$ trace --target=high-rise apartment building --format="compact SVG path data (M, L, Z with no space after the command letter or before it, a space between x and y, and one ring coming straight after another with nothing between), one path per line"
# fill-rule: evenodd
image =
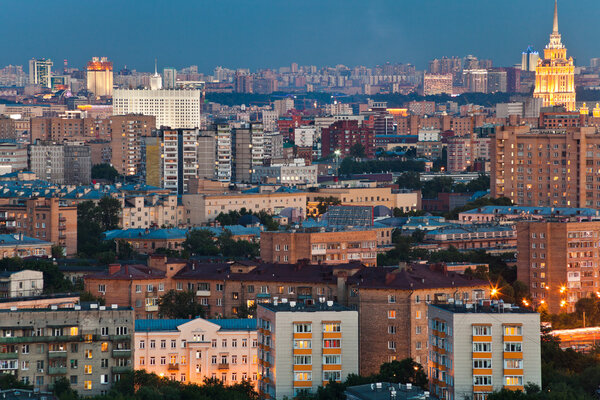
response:
M326 157L339 151L340 157L346 157L350 155L350 151L352 147L359 144L363 146L367 158L374 158L375 150L375 138L374 129L369 127L362 123L356 120L338 120L330 126L322 129L321 140L322 145L321 150L321 156Z
M518 248L517 267L517 278L527 285L533 301L536 306L545 305L550 313L556 314L564 311L573 313L575 304L579 299L594 296L598 293L600 282L597 272L599 266L599 255L597 245L600 235L600 222L596 221L579 222L575 218L568 220L518 222L517 227Z
M177 70L174 68L164 68L163 71L163 85L165 89L174 89L176 88L177 76Z
M28 153L27 146L13 141L0 141L0 166L8 166L11 168L11 172L23 170L28 167Z
M259 350L259 394L266 399L274 399L292 398L304 392L313 393L320 386L327 385L330 381L343 382L349 374L357 374L359 361L358 352L358 312L329 301L316 303L311 306L284 300L284 302L263 303L258 305L257 314Z
M52 144L36 144L30 145L30 169L40 178L57 184L68 185L88 185L91 181L91 155L89 146L66 144Z
M516 205L527 206L600 207L600 186L595 181L594 168L600 161L600 138L594 127L580 127L576 128L533 130L526 126L497 127L491 146L491 194L495 197L509 197Z
M555 0L555 4L553 26L553 30L550 36L550 41L544 50L544 58L537 65L536 70L534 97L543 99L543 106L563 105L569 111L574 111L576 108L576 99L574 75L574 62L572 57L567 59L567 50L561 41L561 36L558 30L558 19L557 2Z
M165 129L161 131L161 163L162 187L176 191L179 195L187 191L187 184L189 179L197 178L198 166L198 140L199 131L195 129Z
M487 93L488 81L488 71L484 69L468 69L463 71L463 83L469 93L470 92Z
M536 68L538 64L538 60L540 59L538 52L534 50L532 46L528 46L528 48L522 54L521 70L529 72L535 72Z
M232 179L232 131L229 124L217 124L216 129L217 151L215 164L217 168L217 180L221 182L230 182Z
M507 72L503 70L492 70L488 72L487 89L487 93L507 92Z
M130 307L102 306L95 304L77 305L72 308L59 308L55 305L48 308L22 309L10 309L0 310L4 335L0 339L1 357L0 366L1 372L14 374L21 382L32 385L38 390L47 391L60 379L68 379L70 386L82 396L93 396L107 393L113 383L118 381L121 375L133 369L132 356L133 312Z
M115 89L113 95L113 114L118 115L135 114L150 115L156 117L156 127L167 127L173 129L194 129L200 127L200 112L201 90L157 89L153 90L137 89Z
M51 80L52 73L51 70L54 63L49 59L41 58L43 59L31 59L29 62L29 83L33 85L40 85L46 88L51 88L52 83Z
M254 167L263 165L264 155L264 138L263 125L260 123L245 123L231 129L232 169L232 180L236 182L250 182Z
M423 80L423 95L427 96L429 95L448 94L452 94L453 88L453 77L451 73L445 74L433 74L425 73Z
M138 175L142 172L142 143L143 137L147 137L151 135L152 131L155 127L156 118L152 116L136 115L116 115L109 118L111 138L110 144L111 154L111 164L120 174L129 176Z
M536 312L496 301L483 300L472 304L455 303L449 304L430 304L428 310L429 332L429 380L431 394L444 400L457 400L467 398L478 400L485 400L490 393L503 389L523 391L525 386L530 383L541 386L540 316Z
M87 63L87 90L93 93L97 97L112 96L113 84L113 64L105 57L99 58L94 56L91 61Z

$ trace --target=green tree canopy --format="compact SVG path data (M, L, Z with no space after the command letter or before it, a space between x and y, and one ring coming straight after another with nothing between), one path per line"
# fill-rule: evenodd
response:
M104 163L102 164L97 164L92 166L91 173L91 179L100 179L109 181L114 182L120 175L114 167L109 164Z
M191 291L182 291L170 290L159 299L159 314L164 317L174 319L182 319L200 317L205 318L205 310L197 301L195 293Z

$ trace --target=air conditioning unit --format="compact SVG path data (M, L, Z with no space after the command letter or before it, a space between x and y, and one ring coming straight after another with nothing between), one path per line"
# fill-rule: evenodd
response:
M38 372L43 373L44 373L44 369L43 368L39 368L38 371Z

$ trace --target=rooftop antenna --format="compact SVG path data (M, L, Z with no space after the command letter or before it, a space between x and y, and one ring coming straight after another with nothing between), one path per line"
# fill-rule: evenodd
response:
M155 75L157 75L157 58L155 58Z

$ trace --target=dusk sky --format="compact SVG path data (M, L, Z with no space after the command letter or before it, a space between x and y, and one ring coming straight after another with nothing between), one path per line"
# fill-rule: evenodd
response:
M413 63L419 68L425 68L428 60L436 57L473 54L480 58L493 58L494 65L507 66L519 62L521 53L530 43L541 53L551 31L554 1L550 0L425 0L417 1L395 0L211 0L118 0L86 1L56 0L51 2L23 0L0 0L0 34L3 50L0 54L0 66L11 64L25 65L31 57L51 57L59 66L66 57L70 65L80 67L92 56L108 56L119 70L124 65L140 70L152 70L155 56L159 61L159 67L198 65L201 72L211 72L217 64L229 68L248 67L252 69L283 66L295 61L301 65L375 65L387 62ZM600 57L600 49L597 45L600 32L598 0L563 1L559 2L559 27L569 56L574 56L577 65L588 65L590 57Z

